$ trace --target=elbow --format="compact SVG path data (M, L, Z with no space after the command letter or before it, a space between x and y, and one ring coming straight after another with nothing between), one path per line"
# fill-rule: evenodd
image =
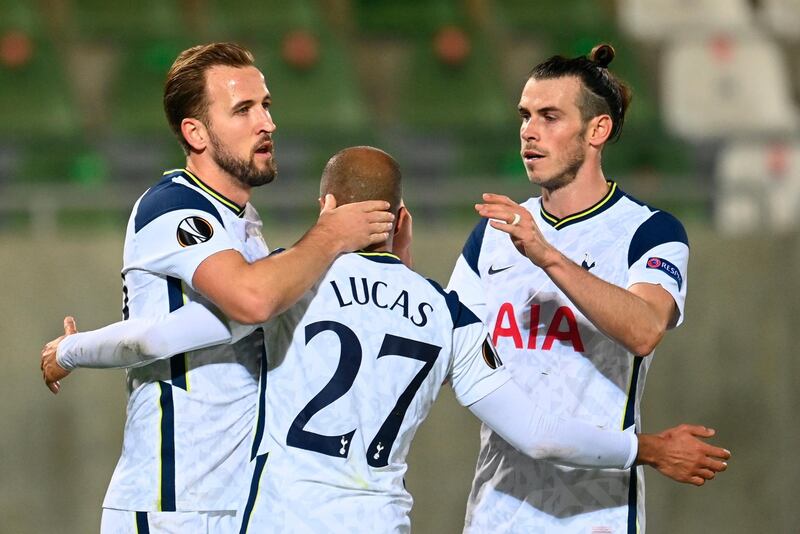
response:
M253 292L249 292L236 298L231 302L229 306L220 306L223 312L231 319L242 324L251 325L261 324L268 321L277 314L275 303L272 299L257 294Z
M665 333L665 329L661 328L653 328L640 332L635 338L631 344L627 347L635 356L642 357L646 357L653 353L655 349L662 339Z

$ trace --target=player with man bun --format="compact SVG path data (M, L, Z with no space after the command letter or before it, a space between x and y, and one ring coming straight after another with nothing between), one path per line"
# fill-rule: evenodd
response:
M671 215L635 200L604 175L600 162L605 145L619 137L631 95L629 88L607 69L616 51L604 43L594 48L589 57L552 57L532 69L519 100L521 155L530 183L541 187L541 195L518 204L503 195L485 194L476 209L483 218L467 240L448 285L487 324L500 356L515 379L536 403L556 416L577 418L602 428L640 430L640 406L646 374L655 348L667 330L683 322L689 244L682 224ZM465 532L644 533L644 483L642 466L625 469L579 470L525 457L484 424L481 434L481 448L467 510ZM700 485L725 468L728 452L696 439L712 437L713 429L684 425L670 432L704 456L696 473L680 481ZM671 475L659 460L640 456L639 461Z

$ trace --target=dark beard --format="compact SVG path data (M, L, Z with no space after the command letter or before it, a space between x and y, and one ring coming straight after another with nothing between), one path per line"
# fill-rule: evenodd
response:
M266 168L261 170L256 166L253 155L247 160L237 158L231 154L224 148L219 139L209 127L209 139L214 151L213 158L216 164L223 170L244 185L248 187L258 187L269 183L273 181L277 174L277 165L274 159L274 151L273 158L268 159Z
M563 171L558 175L552 178L541 186L551 192L558 190L570 184L575 178L585 159L585 153L579 153L573 154L567 163Z

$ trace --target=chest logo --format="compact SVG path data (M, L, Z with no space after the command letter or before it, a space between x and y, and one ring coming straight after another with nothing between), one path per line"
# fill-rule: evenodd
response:
M512 265L505 267L496 269L492 266L491 265L488 271L488 275L493 275L504 271L509 269L514 266Z
M205 219L195 216L184 218L177 227L177 240L182 247L190 246L206 242L213 236L213 228Z
M596 263L588 252L586 252L584 256L584 258L581 263L581 267L588 271L589 271L596 266Z

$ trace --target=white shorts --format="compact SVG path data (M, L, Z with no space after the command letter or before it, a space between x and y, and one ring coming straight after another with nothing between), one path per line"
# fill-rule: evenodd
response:
M184 512L138 512L103 508L100 530L101 534L235 534L239 531L239 524L236 511Z

